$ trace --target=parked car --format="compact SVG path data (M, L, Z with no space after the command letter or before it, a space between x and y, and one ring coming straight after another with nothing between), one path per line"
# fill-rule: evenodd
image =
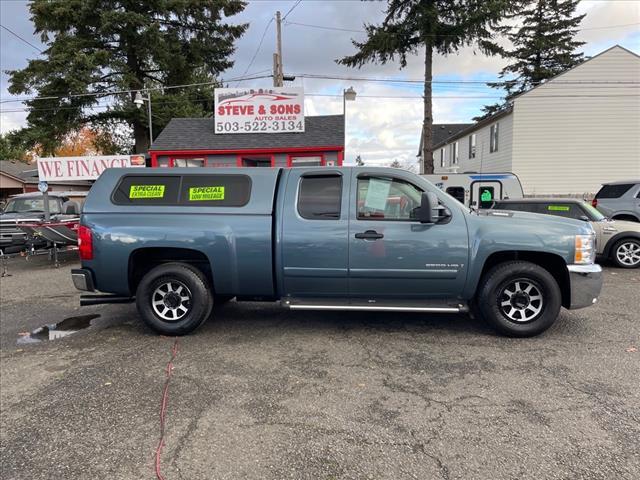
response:
M538 198L536 199L506 200L495 201L494 209L520 211L545 214L586 221L590 223L596 233L597 254L610 260L620 268L640 268L640 223L617 220L610 220L591 205L583 201L575 199L562 199L554 198L546 199Z
M37 192L32 192L16 195L10 198L0 213L0 250L5 254L18 252L25 249L46 247L48 243L47 239L39 235L29 234L17 225L43 221L45 214L45 206L43 193ZM77 198L86 197L86 192L49 192L48 197L49 210L52 219L67 218L68 205L75 205L75 213L79 215Z
M640 180L635 181L620 181L603 184L593 200L592 205L610 219L640 222Z
M72 270L72 278L77 289L110 293L81 295L81 305L136 301L142 321L159 332L175 336L191 332L209 317L213 304L234 297L238 300L281 301L286 308L298 310L350 310L404 312L466 312L470 307L499 331L510 336L532 336L546 330L555 322L561 307L576 309L595 304L602 285L602 269L595 263L595 233L589 223L521 212L498 216L476 214L420 176L399 169L359 167L329 168L300 167L287 169L244 168L238 169L201 168L196 174L189 168L160 168L140 173L127 169L107 169L93 186L84 205L79 232L79 248L82 268Z
M422 176L439 188L447 193L464 205L476 209L485 209L490 208L494 200L503 199L516 199L524 197L522 186L518 176L512 173L481 173L473 172L466 173L426 174Z

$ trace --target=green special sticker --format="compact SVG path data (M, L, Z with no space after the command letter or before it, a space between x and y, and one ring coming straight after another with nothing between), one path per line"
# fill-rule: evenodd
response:
M131 185L129 194L129 198L132 199L161 198L164 198L165 185Z
M225 186L206 186L204 187L189 187L189 201L198 201L225 200Z
M550 211L569 211L571 207L567 206L553 205L550 205L546 208Z

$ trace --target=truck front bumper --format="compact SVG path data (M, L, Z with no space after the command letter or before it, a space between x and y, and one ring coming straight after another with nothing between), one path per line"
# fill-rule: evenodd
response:
M569 270L571 296L570 309L577 309L586 307L595 304L602 288L603 280L602 268L597 264L591 264L589 265L568 265L568 272Z

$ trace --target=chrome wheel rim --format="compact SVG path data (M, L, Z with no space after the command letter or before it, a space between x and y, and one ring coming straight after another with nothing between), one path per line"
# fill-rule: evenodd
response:
M191 309L192 303L192 295L189 289L181 282L176 280L172 280L162 284L155 289L151 298L152 307L156 315L163 320L172 322L180 320L188 314Z
M510 320L517 323L522 323L531 321L538 317L542 312L544 304L541 288L533 282L528 280L521 279L509 282L502 290L499 297L499 306L503 315Z
M619 262L624 265L629 266L635 266L640 264L640 244L630 241L622 243L617 249L616 252L616 257Z

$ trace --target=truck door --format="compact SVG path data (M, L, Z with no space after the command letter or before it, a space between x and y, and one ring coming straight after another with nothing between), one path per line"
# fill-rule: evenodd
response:
M281 245L282 283L281 288L283 296L304 297L348 297L348 247L349 181L352 170L303 170L293 169L288 172L284 203L281 207L282 216Z
M465 219L456 202L448 199L452 216L443 223L433 224L422 224L413 218L412 211L420 205L422 189L411 182L408 177L362 173L351 176L351 203L349 227L349 288L351 297L368 299L383 298L426 299L458 296L463 289L467 270L468 236Z
M499 200L503 198L502 183L496 180L482 180L472 182L470 188L471 192L470 199L470 207L476 209L485 209L490 208L495 200Z

